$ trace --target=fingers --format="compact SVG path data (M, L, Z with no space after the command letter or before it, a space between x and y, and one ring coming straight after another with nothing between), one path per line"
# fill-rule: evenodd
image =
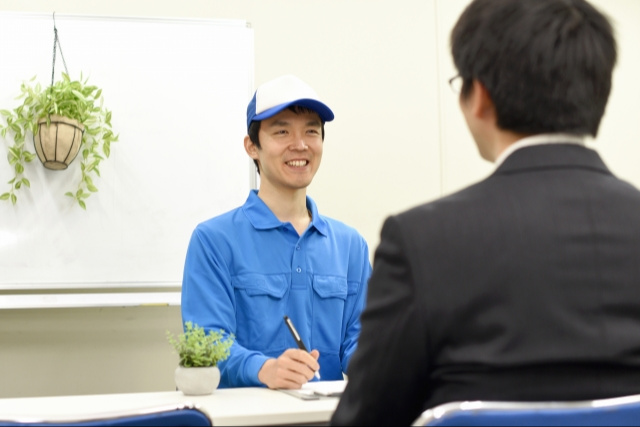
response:
M315 373L320 367L318 362L319 352L314 349L311 354L303 350L293 349L288 349L280 356L282 359L282 366L297 376L300 375L304 378L303 382L298 383L301 385L305 383L313 377Z
M312 378L316 372L320 367L317 361L319 353L316 349L309 353L303 350L295 349L288 349L276 359L269 359L262 367L258 375L259 379L270 388L298 389Z
M319 355L320 355L319 351L314 349L314 350L311 351L310 354L316 361L319 359ZM318 370L319 369L319 365L318 363L318 369L317 369L314 371L314 375L319 381L321 378Z
M293 349L287 349L283 354L302 365L309 368L301 372L306 373L310 370L312 371L312 376L315 371L319 370L320 367L317 361L319 357L319 351L314 349L310 353L303 350Z

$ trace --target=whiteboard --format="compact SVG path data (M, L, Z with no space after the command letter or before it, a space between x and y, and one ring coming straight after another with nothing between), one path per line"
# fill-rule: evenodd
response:
M80 176L79 158L63 171L46 170L37 158L26 167L25 174L32 186L19 190L17 205L0 201L0 289L180 286L188 239L197 223L229 210L243 203L255 182L253 163L244 152L243 141L246 130L246 106L253 92L253 31L245 21L165 19L65 15L55 14L55 22L67 69L72 79L89 78L89 83L102 88L105 107L113 112L112 125L120 140L111 146L111 156L100 165L101 178L93 178L99 191L88 198L85 212L65 192L76 188ZM20 84L34 76L44 87L51 83L54 32L53 14L0 13L0 40L2 47L0 66L0 110L17 108ZM0 139L0 193L8 192L13 174L7 162L7 147L14 142L7 136L7 140ZM60 78L64 66L59 51L56 60L56 79Z

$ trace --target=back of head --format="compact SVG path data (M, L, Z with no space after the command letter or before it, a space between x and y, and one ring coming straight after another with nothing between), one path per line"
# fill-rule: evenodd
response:
M454 62L463 81L462 96L467 96L472 79L476 79L486 87L495 105L498 128L524 134L534 134L558 132L596 136L611 89L612 72L617 59L617 49L612 27L608 19L585 0L474 0L466 8L451 32L451 49Z

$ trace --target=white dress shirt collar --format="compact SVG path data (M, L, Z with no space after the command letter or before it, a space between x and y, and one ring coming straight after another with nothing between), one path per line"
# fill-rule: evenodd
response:
M496 169L503 163L505 159L515 151L521 148L537 145L548 144L570 144L585 145L585 137L576 135L557 133L553 133L549 134L540 134L523 138L515 142L506 148L496 159L494 163Z

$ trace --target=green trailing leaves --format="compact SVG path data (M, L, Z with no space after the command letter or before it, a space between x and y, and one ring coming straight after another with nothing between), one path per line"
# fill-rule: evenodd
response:
M230 348L235 339L234 334L229 334L225 336L224 330L205 332L204 328L190 322L186 322L184 332L176 337L169 331L167 331L167 339L179 356L179 365L185 367L204 367L217 366L218 363L227 359L230 353Z
M75 200L81 208L86 209L85 199L92 193L98 191L92 177L100 177L98 165L111 155L111 143L118 141L118 135L113 133L111 123L112 113L103 107L102 90L95 86L87 84L87 79L73 80L64 72L61 79L45 89L35 81L35 76L28 81L21 84L20 95L15 99L22 100L22 104L12 110L0 109L0 115L6 119L6 125L0 124L0 135L4 140L8 134L13 136L13 145L9 146L8 162L14 168L14 177L9 183L11 187L10 191L1 195L0 200L11 201L14 205L17 200L16 191L24 186L30 187L29 181L24 177L25 165L33 161L35 154L27 149L24 142L27 136L37 132L37 121L45 116L50 125L50 115L55 114L77 120L85 126L81 144L81 177L75 192L64 193Z

